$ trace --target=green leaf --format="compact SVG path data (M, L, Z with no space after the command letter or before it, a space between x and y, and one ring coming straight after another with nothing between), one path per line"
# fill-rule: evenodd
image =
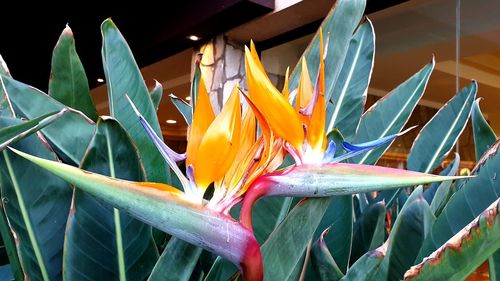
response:
M313 267L319 274L320 280L327 281L336 281L341 279L344 275L340 269L337 265L328 248L325 242L324 238L329 233L330 229L326 229L323 233L318 240L314 244L311 250L311 260Z
M423 262L413 267L405 273L405 280L410 280L414 281L423 280L464 280L491 255L500 247L500 219L498 215L500 210L500 199L497 199L475 219L451 238Z
M500 280L500 250L497 250L493 255L488 258L489 275L490 281L496 281Z
M1 181L1 190L5 211L13 231L17 237L18 251L25 274L32 280L62 280L62 265L64 234L68 214L70 207L72 190L67 183L8 150L4 150L0 159ZM31 154L50 159L57 160L55 154L34 134L17 142L14 146ZM20 124L21 120L2 118L0 122L0 127L10 126Z
M75 189L73 197L73 206L68 221L65 240L64 271L65 280L144 280L150 273L158 257L158 253L152 238L151 227L131 217L123 212L79 189ZM88 171L126 180L143 181L146 176L136 148L126 133L114 119L99 119L96 132L79 167Z
M345 60L327 106L327 111L326 115L327 121L327 132L329 132L334 128L339 129L346 138L350 139L355 133L362 115L366 98L374 60L375 38L373 26L370 20L368 20L359 27L351 40Z
M342 68L353 34L363 15L366 4L366 0L340 0L335 2L334 6L326 17L321 25L324 40L323 45L329 40L328 48L324 50L326 51L325 68L325 100L329 101ZM318 72L319 64L319 29L304 53L306 59L310 77L316 77ZM289 89L293 90L297 88L301 70L299 61L290 76Z
M385 255L387 245L386 244L373 251L368 252L356 261L349 269L346 274L340 281L368 281L373 280L374 275L378 273L379 267L382 262Z
M171 187L166 191L160 188L166 188L166 185L156 185L152 187L148 187L143 184L115 179L83 170L61 163L40 158L12 149L16 153L71 183L77 187L135 217L163 231L221 256L238 265L243 263L246 252L249 248L254 249L258 245L252 233L244 226L230 217L200 205L194 204L181 192Z
M172 94L169 95L171 101L178 110L179 112L183 117L187 125L190 126L192 122L192 119L193 111L192 107L183 100Z
M16 244L15 240L13 236L5 213L4 204L0 201L0 233L4 247L8 257L9 267L9 273L12 277L9 279L2 279L0 273L0 280L13 280L20 281L24 279L24 275L17 251ZM0 172L0 184L2 181L2 175Z
M431 62L425 66L418 72L393 90L383 98L379 100L369 109L362 116L356 135L349 141L352 143L361 143L377 139L400 132L408 120L415 107L423 94L430 76L435 65L434 57ZM389 143L359 156L353 157L353 163L368 164L375 164L380 157L390 145Z
M158 111L159 107L163 94L163 88L162 84L155 80L155 87L151 90L150 94L153 105L156 111Z
M401 280L405 272L413 265L418 254L421 246L435 219L435 218L427 202L423 197L421 187L414 190L399 213L391 231L389 238L388 248L380 269L376 277L380 280Z
M16 117L15 116L14 110L13 108L5 88L3 85L2 77L5 76L9 77L11 76L6 64L1 55L0 56L0 116Z
M51 145L51 146L62 160L68 163L75 165L79 164L91 139L95 129L95 126L91 120L75 112L69 112L69 113L41 131ZM62 110L65 106L39 90L10 78L3 76L2 80L17 116L29 119L35 118L49 113Z
M361 217L356 221L354 225L352 250L351 255L351 263L356 261L367 252L375 249L384 243L385 237L385 218L386 210L384 201L380 201L371 205L363 212Z
M202 249L176 238L172 238L167 245L167 246L155 266L148 280L149 281L189 281L192 273L202 252Z
M0 75L8 76L10 77L11 75L7 65L5 61L1 55L0 56Z
M137 146L146 170L148 180L155 182L170 183L171 179L170 172L163 158L138 121L132 108L125 97L127 94L132 101L159 137L162 138L162 134L153 103L150 97L146 86L137 64L134 59L131 51L124 38L110 18L102 22L101 29L103 39L102 52L102 56L107 85L110 110L110 114L120 122Z
M0 266L0 280L5 280L9 281L10 280L14 280L14 277L11 269L11 265L9 264L4 265ZM17 280L21 280L23 279L15 279ZM17 278L17 276L15 277Z
M201 79L202 79L202 75L200 67L201 60L202 58L202 54L198 54L198 57L195 63L194 71L193 76L191 83L191 85L190 94L192 107L191 108L191 112L190 116L194 115L194 110L197 100L198 91ZM190 122L187 124L189 125L192 123Z
M452 149L458 138L464 129L470 115L471 110L477 91L477 82L473 81L443 106L427 124L422 128L411 149L408 158L407 165L408 169L427 173L431 172L438 166L439 166L448 153Z
M305 199L301 201L292 209L287 217L269 237L262 246L262 252L264 267L264 280L287 280L292 273L294 268L298 266L309 241L312 237L319 223L331 200L330 198L320 198L315 200Z
M432 183L424 192L424 197L429 204L431 204L434 197L438 188L440 185L440 183ZM455 161L447 165L444 170L439 173L439 175L447 176L448 175L455 175L450 173L453 166L455 162L460 160L458 155L454 160ZM454 183L456 184L458 181Z
M452 181L441 182L438 187L430 205L431 210L437 218L445 206L452 194L451 187ZM460 157L458 153L455 153L455 157L454 161L450 164L451 168L447 175L452 176L458 172L460 160Z
M67 25L59 38L52 55L52 65L49 83L49 95L58 101L70 107L81 111L92 120L96 121L98 116L95 106L91 98L87 77L85 71L76 51L75 42L72 31Z
M217 257L217 258L207 275L204 281L212 281L229 280L234 274L238 270L237 267L228 261L220 257Z
M498 184L498 176L497 174L500 169L500 154L498 154L498 149L500 145L500 141L497 141L483 156L471 173L476 177L466 180L460 189L453 194L434 224L430 233L425 242L419 255L419 261L437 248L442 245L450 238L464 227L499 197L500 191L500 184Z
M335 196L332 198L329 206L313 237L313 240L317 240L325 229L329 228L333 229L324 237L324 241L337 265L342 272L346 272L349 262L351 251L351 247L353 236L353 206L352 195L345 195L343 196Z
M38 131L46 126L51 124L69 111L66 109L62 109L61 111L47 114L34 119L29 120L20 124L7 127L0 129L0 151L5 149L7 146L12 145L16 142ZM1 119L6 117L0 117Z
M472 121L472 125L474 138L475 150L476 159L479 160L484 153L494 144L497 139L497 136L488 123L485 119L480 109L479 105L480 99L477 99L474 103L472 107L472 115L471 113Z

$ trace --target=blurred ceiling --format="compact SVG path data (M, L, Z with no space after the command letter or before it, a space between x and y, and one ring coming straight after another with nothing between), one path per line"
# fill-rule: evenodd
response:
M104 78L101 62L101 43L100 24L107 18L112 18L128 42L140 67L149 65L199 43L188 39L188 35L195 35L203 39L210 38L261 15L271 12L274 8L274 0L186 0L182 1L172 1L159 6L147 2L135 3L131 6L121 5L120 9L100 5L95 14L86 13L77 10L77 4L71 9L65 6L56 7L55 12L49 4L44 4L44 13L25 13L26 7L22 7L17 13L4 9L0 18L0 26L2 26L2 39L0 45L0 53L7 63L13 76L17 79L45 91L47 90L52 50L66 24L71 27L75 36L77 51L86 70L91 88L98 85L97 78ZM12 11L16 11L14 7L9 7Z

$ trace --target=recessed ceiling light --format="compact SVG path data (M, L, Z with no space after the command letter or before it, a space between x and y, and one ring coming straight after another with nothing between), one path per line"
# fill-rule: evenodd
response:
M165 121L167 122L165 123L171 124L175 124L178 122L175 120L169 119Z
M97 78L97 82L102 83L104 82L104 79L100 78Z
M192 41L199 41L201 38L195 35L189 35L187 38Z
M184 98L186 99L184 100L190 101L192 99L190 98L192 97L188 96Z

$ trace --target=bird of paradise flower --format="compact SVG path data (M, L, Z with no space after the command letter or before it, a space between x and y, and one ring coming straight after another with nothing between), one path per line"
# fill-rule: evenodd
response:
M214 113L202 78L199 83L192 123L189 129L186 154L177 153L164 144L130 100L141 124L180 181L184 191L162 183L124 181L89 172L64 164L35 157L13 149L17 153L80 188L130 213L139 219L188 242L201 247L223 257L237 265L242 271L245 280L263 280L261 252L252 230L251 212L256 200L264 196L321 197L395 188L454 179L459 177L444 177L402 170L374 166L340 163L342 161L391 141L404 132L369 142L355 145L343 143L346 154L335 157L335 142L328 143L325 132L324 59L322 38L320 38L320 61L318 74L313 88L304 58L295 107L288 102L288 82L281 93L277 90L267 76L253 45L245 49L246 74L248 94L235 86L228 100L218 115ZM231 207L243 200L240 219L236 220L229 216ZM286 151L294 158L296 164L282 169L277 169L282 163ZM215 185L213 195L208 199L205 192L211 184ZM182 173L176 163L186 160L186 172ZM250 105L242 110L240 92ZM257 137L256 126L258 121L262 133Z

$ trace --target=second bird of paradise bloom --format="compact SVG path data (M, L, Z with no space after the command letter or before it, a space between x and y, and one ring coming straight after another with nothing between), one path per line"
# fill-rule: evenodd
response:
M320 37L320 61L318 74L313 88L304 59L297 95L295 109L288 101L288 82L281 93L276 89L267 76L252 43L245 51L246 74L248 87L248 94L236 86L219 114L215 115L202 78L199 83L192 123L189 128L186 154L178 154L163 143L131 101L129 100L146 132L150 137L182 184L183 191L163 183L129 182L87 172L64 164L42 159L17 151L17 153L90 193L101 198L162 230L223 257L237 265L242 271L245 280L263 280L261 251L252 231L251 211L256 200L264 196L320 197L371 191L455 179L407 171L373 166L338 163L343 160L393 140L397 135L388 136L381 139L358 145L344 144L347 153L335 158L335 143L327 143L325 131L325 83L323 45ZM229 216L231 207L243 200L240 219L236 220ZM295 159L295 165L276 171L282 163L286 151ZM212 183L215 189L211 198L206 199L206 191ZM176 163L185 160L186 172L182 173ZM240 98L242 93L249 106L242 110ZM262 133L257 137L256 122L259 122Z

